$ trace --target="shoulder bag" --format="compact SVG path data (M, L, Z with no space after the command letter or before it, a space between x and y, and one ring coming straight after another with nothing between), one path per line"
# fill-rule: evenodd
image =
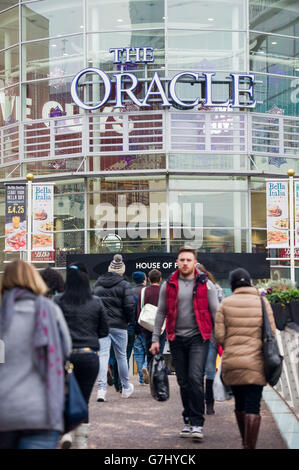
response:
M262 348L264 359L264 371L267 382L269 385L274 386L276 385L280 377L282 370L283 357L280 354L279 348L275 337L272 331L265 305L263 298L261 297L262 308L263 318L263 328L262 339L263 343Z
M144 305L144 299L145 291L146 287L142 289L141 294L141 311L138 320L138 324L147 330L153 332L154 330L154 326L158 307L148 303ZM161 331L161 335L164 331L165 327L165 320L164 322Z
M81 390L73 372L73 365L68 359L65 364L65 395L64 418L64 432L66 433L71 431L74 429L88 418L88 407L86 402L82 394Z

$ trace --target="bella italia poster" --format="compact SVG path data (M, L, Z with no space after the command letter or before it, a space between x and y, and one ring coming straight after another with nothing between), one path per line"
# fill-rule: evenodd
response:
M54 184L46 185L37 185L37 184L33 186L33 204L32 208L33 214L32 239L32 250L37 251L43 251L45 252L54 250L53 217L54 189Z
M267 214L267 248L289 248L289 229L288 206L288 181L269 180L266 182L267 198L266 206Z

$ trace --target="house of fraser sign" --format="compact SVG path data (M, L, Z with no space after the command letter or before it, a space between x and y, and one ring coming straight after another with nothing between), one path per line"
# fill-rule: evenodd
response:
M255 79L254 74L236 73L230 73L232 84L232 99L228 98L225 102L214 102L212 93L213 89L213 77L217 74L214 72L203 72L185 71L177 74L168 82L168 96L157 72L155 72L142 100L138 99L135 93L140 80L133 73L127 72L112 74L115 79L116 97L116 103L114 108L124 108L123 100L129 98L136 106L144 108L151 106L148 102L151 97L158 97L161 101L160 107L170 107L174 104L190 109L202 102L202 98L198 97L192 102L183 100L183 97L178 96L176 86L179 81L188 79L190 85L204 81L205 87L204 106L211 107L255 108L257 102L253 98L253 86ZM89 67L82 70L74 77L71 87L71 95L74 102L80 107L86 110L95 110L104 106L110 99L112 88L112 83L108 74L98 68L93 67ZM113 54L113 63L120 65L129 64L154 63L154 49L151 47L125 47L123 48L112 48L108 51ZM103 97L95 104L86 103L80 98L78 89L80 80L86 75L92 74L97 75L103 87ZM246 103L239 101L244 93L248 100ZM88 81L84 84L92 84Z

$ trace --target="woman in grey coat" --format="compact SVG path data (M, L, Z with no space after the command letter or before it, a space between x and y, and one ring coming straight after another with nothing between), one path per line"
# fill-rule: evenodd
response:
M16 260L6 265L1 285L0 338L5 344L5 354L4 363L0 363L0 449L8 448L27 449L54 449L63 430L64 394L64 356L68 356L71 350L71 340L67 326L60 308L44 296L48 289L36 269L31 265L21 260ZM64 350L62 349L61 334L63 337Z

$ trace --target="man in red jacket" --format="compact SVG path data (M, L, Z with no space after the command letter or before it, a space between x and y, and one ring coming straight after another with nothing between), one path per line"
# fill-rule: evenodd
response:
M177 262L178 268L163 285L160 291L158 308L152 340L151 354L159 354L159 337L163 323L166 317L166 330L178 382L180 389L183 408L184 427L180 434L181 437L191 437L197 440L203 440L204 408L204 372L214 320L218 306L217 292L212 282L208 280L206 274L196 269L197 257L195 250L191 247L185 246L179 249Z

